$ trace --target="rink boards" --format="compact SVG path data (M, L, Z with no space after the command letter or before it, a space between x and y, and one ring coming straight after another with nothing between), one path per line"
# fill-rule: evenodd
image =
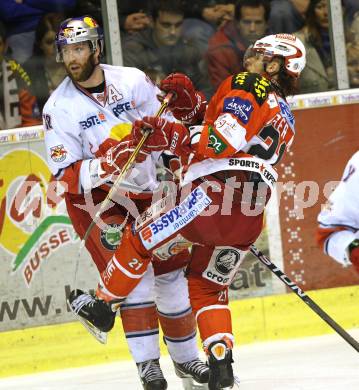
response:
M127 347L119 317L115 326L109 336L108 344L104 346L96 341L79 323L70 323L11 331L2 333L0 339L0 348L2 356L2 363L0 367L0 377L3 377L98 364L119 360L131 359ZM277 296L260 297L231 302L233 325L236 345L273 340L277 340L333 333L332 329L323 321L305 304L295 294L285 294ZM343 327L347 329L359 328L359 321L358 316L359 286L346 287L309 292L310 297L319 305ZM161 340L161 354L167 354L166 348ZM343 344L346 342L337 335Z
M129 357L122 334L116 335L108 348L97 346L77 324L68 323L73 320L66 306L66 298L74 283L74 277L79 241L72 228L61 197L47 196L51 176L47 167L43 140L44 134L41 127L0 131L0 255L2 266L0 278L0 345L9 363L0 369L1 376L55 368L58 363L62 367L101 361ZM325 202L324 190L333 182L339 180L347 160L357 149L357 132L359 128L359 116L355 113L359 106L359 90L298 96L290 102L295 111L297 133L292 149L278 166L279 182L282 187L281 198L273 197L266 218L266 228L257 245L304 290L317 290L328 310L334 310L338 321L342 320L342 326L355 327L355 301L358 297L357 287L359 278L351 268L344 269L321 253L314 240L317 213ZM305 305L291 302L297 298L287 294L283 283L274 279L269 271L255 259L249 256L231 286L230 295L234 309L243 311L237 318L241 325L235 328L239 342L291 337L325 332L328 327L316 325L316 321L307 321L305 327L295 326ZM86 253L81 253L80 270L77 276L77 286L87 289L96 287L97 273ZM48 349L48 344L57 346L60 359ZM318 199L312 204L305 197L311 191ZM337 300L342 310L336 309ZM31 357L25 362L24 355Z

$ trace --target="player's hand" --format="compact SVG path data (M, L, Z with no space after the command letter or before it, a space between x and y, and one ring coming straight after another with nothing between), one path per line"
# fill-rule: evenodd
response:
M201 123L203 119L207 104L206 99L202 93L196 90L191 80L186 75L179 73L172 73L160 82L160 89L167 93L171 91L174 95L168 104L168 108L173 114L175 118L186 124L194 124ZM159 100L163 99L163 97L159 96Z
M145 142L145 146L150 150L157 151L169 150L173 154L179 156L184 153L189 142L189 132L182 124L170 122L160 117L144 117L143 120L136 120L133 125L132 132L132 136L135 141L139 142L145 132L150 130L150 134Z
M111 148L118 145L121 141L111 138L107 138L103 143L99 145L99 149L98 150L95 154L96 157L104 157L106 156L106 152Z
M348 250L350 251L350 260L353 266L358 273L359 273L359 240L356 239L350 244L349 248L352 248Z
M100 160L100 169L99 176L103 178L104 177L111 175L115 173L119 173L125 164L126 164L136 147L136 143L132 139L128 139L120 142L112 139L112 146L108 147L110 143L109 141L105 144L107 140L100 146L99 150L96 154ZM143 162L149 156L149 151L142 147L137 156L135 161L138 163Z

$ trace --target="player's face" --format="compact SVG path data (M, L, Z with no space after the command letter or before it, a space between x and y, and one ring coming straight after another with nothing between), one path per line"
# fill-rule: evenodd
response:
M259 53L253 53L245 59L245 67L246 71L253 73L257 73L261 74L264 72L264 68L263 55Z
M176 44L180 37L182 28L183 20L183 15L179 14L175 14L166 12L161 12L160 10L158 17L155 22L154 27L155 37L158 42L162 45L168 46L172 46Z
M69 76L73 81L79 82L83 82L89 79L93 71L94 67L94 56L92 53L88 42L81 42L63 46L61 50L64 65Z
M280 70L283 60L281 58L275 57L274 58L265 64L265 69L266 73L270 76L274 76L277 75Z

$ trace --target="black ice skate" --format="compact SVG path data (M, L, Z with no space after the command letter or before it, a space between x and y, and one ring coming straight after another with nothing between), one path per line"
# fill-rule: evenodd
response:
M173 361L175 369L176 375L182 379L183 383L185 389L207 389L207 386L199 386L194 383L193 384L193 380L201 384L206 384L209 380L209 367L198 358L184 363L178 363Z
M163 373L159 364L159 359L152 359L137 364L137 366L142 385L145 390L163 390L167 389L167 382L163 375Z
M208 384L209 390L216 390L229 389L233 388L235 381L233 373L232 365L233 361L232 356L232 350L229 348L224 340L220 340L211 343L208 347L208 362L210 371Z
M77 289L71 291L67 301L71 310L76 317L95 338L101 343L106 344L107 340L107 333L113 328L115 320L116 312L111 309L111 304L97 298L90 294Z

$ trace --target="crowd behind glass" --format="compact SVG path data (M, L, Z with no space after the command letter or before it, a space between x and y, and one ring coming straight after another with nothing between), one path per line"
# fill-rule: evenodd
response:
M300 79L299 93L323 92L336 89L330 41L328 4L326 0L153 0L117 0L118 6L123 58L124 65L137 67L142 70L157 83L170 72L181 72L187 74L198 88L209 98L225 78L243 70L243 57L247 47L263 36L272 33L295 33L303 42L307 50L307 66ZM1 0L0 5L0 129L29 126L41 123L41 111L48 97L65 77L63 65L55 61L54 37L61 21L69 17L90 14L102 24L101 6L98 0L30 0ZM348 74L351 89L359 87L359 0L342 0L345 33Z

